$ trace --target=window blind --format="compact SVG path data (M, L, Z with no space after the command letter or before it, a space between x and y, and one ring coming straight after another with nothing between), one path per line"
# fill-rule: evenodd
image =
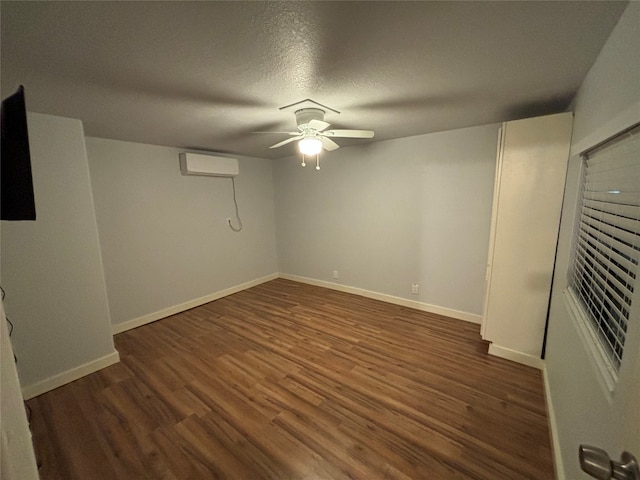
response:
M617 370L621 363L631 307L631 301L636 281L640 256L640 125L583 155L584 162L581 197L574 235L573 260L569 280L570 288L583 308L589 324L594 331L613 367Z

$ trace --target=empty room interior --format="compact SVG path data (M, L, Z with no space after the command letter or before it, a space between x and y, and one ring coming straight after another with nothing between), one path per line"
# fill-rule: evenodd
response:
M344 2L30 2L0 1L2 117L0 263L2 294L1 478L8 480L59 479L380 479L571 480L640 477L640 289L636 283L640 256L640 1Z

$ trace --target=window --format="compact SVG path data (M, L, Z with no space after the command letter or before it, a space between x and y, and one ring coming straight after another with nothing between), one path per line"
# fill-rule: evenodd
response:
M576 299L591 330L612 370L617 372L622 360L632 298L637 275L640 256L640 125L628 131L583 155L583 173L580 203L577 210L576 229L574 233L573 258L569 276L570 290Z

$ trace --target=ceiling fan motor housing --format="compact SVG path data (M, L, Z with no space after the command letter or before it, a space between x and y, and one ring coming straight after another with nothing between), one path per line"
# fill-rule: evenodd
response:
M299 127L306 125L311 121L314 120L324 121L324 117L325 111L320 109L312 108L304 108L306 109L297 110L295 113L297 125Z
M321 143L320 149L331 151L339 148L339 145L328 137L345 138L372 138L375 132L368 130L347 130L343 129L333 130L326 130L331 125L324 121L325 109L312 106L304 108L298 108L295 113L298 132L276 132L289 135L290 137L269 147L270 148L277 148L293 142L299 142L300 148L304 144L314 144L314 149L301 150L306 154L317 154L316 150ZM327 109L338 114L339 112L327 107ZM310 103L313 101L307 100L299 103ZM286 107L280 109L291 109L293 105Z

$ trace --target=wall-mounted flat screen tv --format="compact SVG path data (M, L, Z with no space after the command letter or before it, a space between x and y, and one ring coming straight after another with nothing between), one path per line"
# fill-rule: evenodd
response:
M21 85L17 92L2 101L0 120L1 134L0 157L1 168L0 173L0 207L2 220L35 220L36 216L34 192L28 134L24 89Z

